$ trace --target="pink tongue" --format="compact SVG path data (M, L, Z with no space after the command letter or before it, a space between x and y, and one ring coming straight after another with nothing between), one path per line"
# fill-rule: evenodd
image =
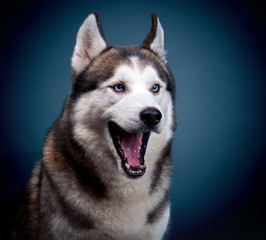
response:
M139 159L140 157L140 153L142 141L142 132L132 134L126 133L121 143L122 148L126 158L128 159L128 164L134 167L136 167L140 165Z

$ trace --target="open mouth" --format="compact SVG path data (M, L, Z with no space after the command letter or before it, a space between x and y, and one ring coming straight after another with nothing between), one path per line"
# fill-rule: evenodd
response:
M108 125L110 133L112 139L116 150L120 158L122 163L122 167L129 177L140 177L145 173L146 169L144 157L146 149L150 134L150 132L143 132L129 133L125 131L118 125L111 121L107 123Z

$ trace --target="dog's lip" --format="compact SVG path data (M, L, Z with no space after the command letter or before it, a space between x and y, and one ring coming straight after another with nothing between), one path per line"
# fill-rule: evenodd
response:
M129 177L133 177L135 178L144 175L146 168L144 157L149 138L150 134L150 132L141 132L142 138L141 146L140 148L139 155L139 159L137 159L138 163L140 164L136 164L136 159L135 162L134 166L130 165L130 164L125 154L121 145L123 139L125 135L138 135L139 138L140 136L140 132L136 133L129 133L124 130L116 123L112 121L109 121L108 124L109 131L114 144L116 150L121 160L121 166L125 172L126 172Z

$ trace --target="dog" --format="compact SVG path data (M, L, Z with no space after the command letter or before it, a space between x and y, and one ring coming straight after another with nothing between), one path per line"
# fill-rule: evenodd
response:
M126 240L153 240L162 239L166 232L170 214L169 193L169 188L171 173L171 163L170 156L172 140L176 125L174 109L175 87L174 79L166 63L164 45L164 31L156 14L152 14L152 27L141 46L111 47L107 45L102 30L98 13L92 12L87 17L78 32L71 63L73 69L72 76L72 88L66 99L61 113L48 132L40 161L36 165L27 188L27 195L22 226L17 235L18 239L32 239L49 240L53 239Z

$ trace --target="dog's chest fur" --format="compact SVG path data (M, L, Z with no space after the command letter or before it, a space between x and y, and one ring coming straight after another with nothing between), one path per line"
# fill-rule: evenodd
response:
M158 233L156 229L165 227L168 219L167 212L157 224L148 224L149 220L149 214L153 211L153 207L165 197L158 194L150 197L147 190L135 190L122 187L123 191L128 191L128 194L123 193L115 197L88 203L84 203L93 200L80 197L72 207L79 211L82 211L88 215L88 221L97 226L97 231L103 236L105 236L111 239L160 239L163 231ZM51 218L51 229L56 237L61 231L63 236L68 238L66 239L71 239L75 237L79 239L86 239L90 234L91 229L79 227L78 232L76 227L72 223L68 223L68 219L59 213L55 213ZM84 209L91 209L87 213Z
M90 179L79 179L72 171L74 170L62 163L70 159L64 159L62 153L57 150L57 156L64 160L62 162L50 157L48 162L44 160L43 164L36 167L35 172L36 177L33 177L30 185L34 190L37 185L42 185L39 194L33 203L34 205L39 204L40 209L46 213L42 217L36 213L36 219L43 218L47 228L51 230L47 237L55 236L59 239L99 239L94 236L104 237L107 239L160 239L164 231L169 217L168 194L169 174L170 166L166 164L163 170L164 174L160 175L160 179L154 179L152 176L159 164L159 158L156 164L147 171L143 177L134 181L130 179L113 176L108 174L101 177L99 185L100 192L89 184L82 181ZM53 137L50 137L51 140L45 148L48 158L50 153L55 151L53 149ZM94 168L95 172L107 170ZM34 224L41 224L41 221ZM74 168L79 169L76 165ZM63 202L61 197L63 194Z

